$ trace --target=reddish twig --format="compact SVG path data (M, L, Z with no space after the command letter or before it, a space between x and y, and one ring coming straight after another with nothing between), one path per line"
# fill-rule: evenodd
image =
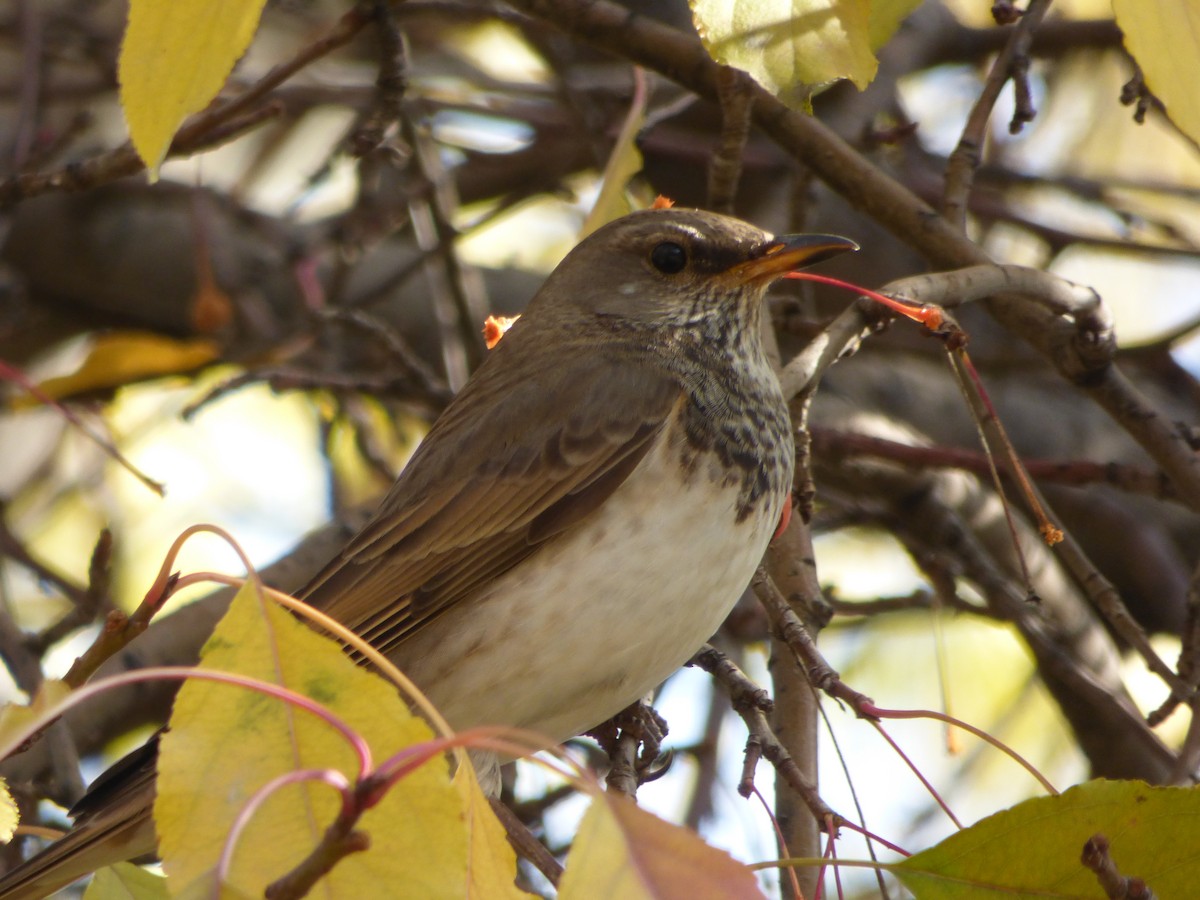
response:
M866 434L815 427L810 431L814 452L833 453L836 457L855 456L891 460L916 470L952 468L983 476L988 472L987 460L981 452L955 447L931 446L916 446ZM1098 462L1083 460L1026 459L1022 461L1030 475L1041 482L1073 486L1103 484L1131 493L1167 500L1178 499L1178 494L1163 472L1116 462Z

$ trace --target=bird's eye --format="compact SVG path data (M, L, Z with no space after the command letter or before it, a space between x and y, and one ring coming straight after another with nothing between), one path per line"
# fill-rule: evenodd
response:
M678 273L684 269L687 263L687 254L684 248L677 243L669 242L662 242L655 246L651 252L650 259L653 266L662 273L670 275Z

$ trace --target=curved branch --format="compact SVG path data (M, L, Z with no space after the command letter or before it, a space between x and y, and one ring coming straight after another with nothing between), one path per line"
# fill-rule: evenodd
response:
M987 254L902 184L887 175L819 121L785 106L756 84L750 88L753 121L785 151L799 160L845 200L922 254L936 267L955 268L990 262ZM1108 360L1078 368L1071 350L1075 336L1072 326L1047 313L1030 310L1029 305L1000 294L985 303L992 316L1040 351L1062 375L1093 398L1173 479L1186 503L1200 511L1200 460L1180 431ZM570 33L576 38L664 75L712 102L719 102L719 65L707 55L695 34L687 34L604 0L509 0L510 5Z

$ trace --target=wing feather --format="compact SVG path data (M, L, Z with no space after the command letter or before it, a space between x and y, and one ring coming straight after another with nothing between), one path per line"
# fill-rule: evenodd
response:
M490 355L480 375L473 379L434 425L375 516L300 596L360 633L386 654L444 610L480 591L551 540L581 522L623 483L648 451L684 395L679 383L667 373L647 368L635 353L597 352L584 344L552 360L537 360L541 346L534 335L517 341L515 327ZM534 364L515 369L501 352L530 354Z

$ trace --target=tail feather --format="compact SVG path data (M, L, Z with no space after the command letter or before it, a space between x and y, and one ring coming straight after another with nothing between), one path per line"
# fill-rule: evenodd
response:
M157 842L153 823L154 783L158 744L157 735L144 745L119 761L99 778L71 813L76 822L72 830L42 851L0 877L0 900L40 900L95 870L121 861L154 854Z
M125 815L111 816L74 828L63 837L29 860L0 877L0 900L40 900L99 868L155 852L156 841L151 813L153 797L141 810L125 809Z

